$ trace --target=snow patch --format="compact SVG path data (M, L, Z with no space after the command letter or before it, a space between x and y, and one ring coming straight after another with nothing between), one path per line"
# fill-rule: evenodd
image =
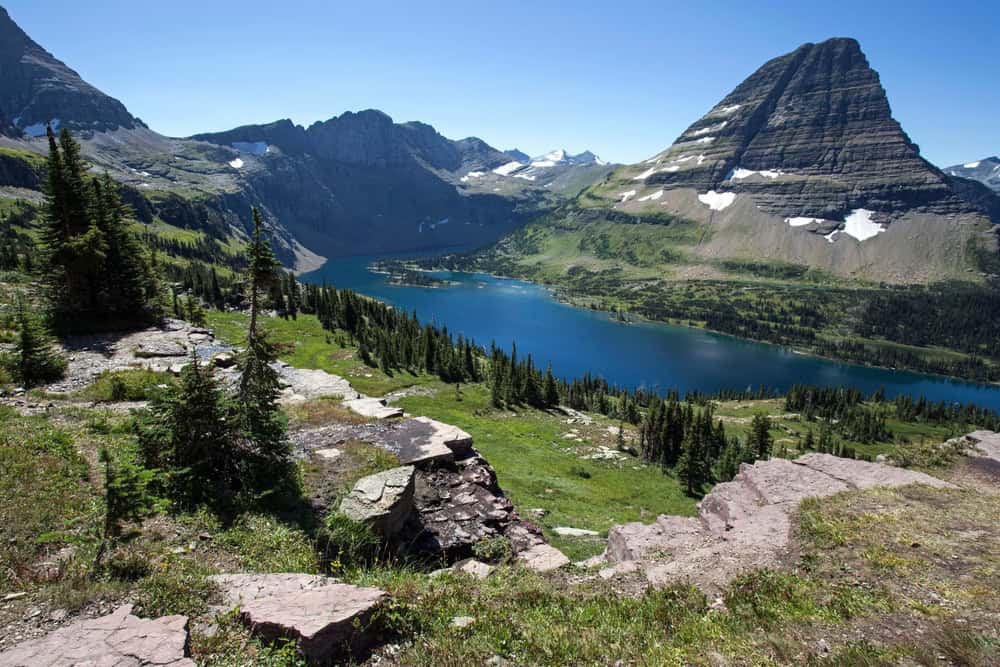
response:
M639 202L654 201L659 199L663 196L664 192L662 189L653 193L639 198L638 200Z
M882 232L886 231L885 227L877 223L872 220L873 212L865 209L855 209L844 219L845 225L843 232L861 241L871 238Z
M509 176L511 173L520 169L525 165L518 161L511 161L497 168L493 169L493 173L503 176Z
M704 155L699 155L697 159L697 165L702 165L705 160L706 159Z
M706 193L698 195L698 200L709 206L713 210L719 211L723 210L729 206L735 201L736 193L728 192L717 192L713 190Z
M785 218L785 221L789 226L794 227L806 226L812 223L819 223L823 222L823 219L807 217L792 217L790 218Z
M467 182L471 179L476 179L484 177L487 173L480 171L471 171L465 176L461 177L460 182Z
M262 141L258 141L254 142L234 142L230 145L241 153L259 156L263 155L269 152L269 148L267 143Z
M533 175L523 174L515 174L514 177L517 178L523 179L529 181L535 181L536 179L537 178Z
M621 196L621 202L619 203L624 203L628 201L628 199L636 195L636 190L630 190L630 191L619 193L620 198Z
M676 172L680 170L680 166L674 165L665 168L660 171L665 172L669 172L671 173Z
M657 171L655 166L654 166L641 173L633 178L632 180L636 180L638 181L643 180L650 176Z
M740 180L755 175L759 175L766 178L775 179L784 174L784 172L777 170L766 170L756 171L738 167L730 173L729 178L731 180Z
M718 110L718 113L724 114L728 115L738 110L742 106L739 104L729 105Z
M554 160L546 159L531 162L530 166L534 168L544 168L553 167L558 163Z
M724 121L716 125L703 128L695 131L689 132L687 136L692 137L696 137L708 134L722 130L728 123L728 121Z
M714 142L715 137L703 137L705 138L698 139L695 143L703 144L707 144L712 142L713 140Z
M690 155L686 155L671 161L678 163L682 163L695 159L696 156Z
M981 162L980 161L976 161L974 162L968 163L963 165L964 168L969 169L975 169L979 167Z
M241 169L245 164L241 158L237 158L229 162L228 161L229 166L235 169Z

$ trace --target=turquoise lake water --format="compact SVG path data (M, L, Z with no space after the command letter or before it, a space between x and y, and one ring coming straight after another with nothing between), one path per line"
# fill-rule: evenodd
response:
M763 386L783 390L796 383L851 386L870 394L882 386L890 397L902 392L938 401L972 402L1000 411L1000 387L950 380L933 376L856 366L795 353L790 349L746 341L691 328L651 323L622 324L610 319L609 314L574 307L556 301L547 289L533 284L485 275L443 272L434 275L457 282L456 287L430 288L389 285L385 276L368 270L371 256L332 259L321 269L300 277L306 281L346 288L377 298L408 312L415 310L421 321L432 321L487 347L492 340L509 351L512 340L517 342L519 355L531 354L539 367L551 363L555 373L562 377L580 376L588 371L620 386L714 392L724 388L742 389Z

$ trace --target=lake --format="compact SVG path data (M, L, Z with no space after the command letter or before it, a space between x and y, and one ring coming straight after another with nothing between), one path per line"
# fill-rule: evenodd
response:
M607 313L574 307L555 300L548 289L529 283L478 274L442 272L433 275L459 283L450 287L432 288L390 285L385 276L368 270L371 256L332 259L320 270L301 276L303 281L328 284L375 297L407 312L415 310L422 322L431 321L488 347L491 340L507 350L516 340L519 355L531 354L541 369L551 362L555 374L562 377L580 376L588 371L620 386L712 392L725 388L742 389L766 386L781 391L796 383L855 387L870 394L882 386L889 398L901 392L938 401L971 402L1000 411L1000 387L950 380L933 376L857 366L796 353L790 349L748 341L691 328L644 322L629 324L617 323Z

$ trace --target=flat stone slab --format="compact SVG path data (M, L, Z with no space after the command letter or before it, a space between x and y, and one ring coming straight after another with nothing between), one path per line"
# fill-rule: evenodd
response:
M404 416L402 408L386 405L383 399L364 397L344 401L344 406L362 416L380 419L390 419Z
M1000 463L1000 433L982 430L970 433L963 438L971 444L973 448L972 454L991 459Z
M742 465L733 481L719 484L702 500L698 517L661 516L652 524L632 523L613 527L609 532L605 559L615 566L602 571L602 576L610 577L625 572L640 571L654 587L681 581L688 581L709 592L719 591L739 573L752 569L777 566L792 540L793 516L802 500L812 497L827 497L844 491L882 486L895 487L913 484L923 484L939 488L955 488L950 484L925 474L881 464L814 453L793 460L775 459Z
M527 549L520 552L517 555L518 560L527 568L537 572L548 572L559 568L570 563L570 559L564 554L553 546L546 544L537 544Z
M9 667L196 667L195 662L188 657L188 619L184 616L169 616L156 619L142 619L131 614L132 605L124 605L111 614L100 618L82 621L56 630L41 638L22 643L0 654L0 664Z
M267 597L308 591L339 583L336 579L319 575L312 575L301 573L273 573L271 574L222 574L208 577L222 592L225 603L230 606L241 606L245 603Z
M912 471L892 466L858 460L841 458L829 454L811 453L795 459L795 464L818 471L842 482L853 488L865 489L878 486L893 487L915 484L921 484L939 488L956 488L954 485L921 472Z
M417 417L401 421L390 433L386 434L386 443L398 456L401 463L417 465L432 462L449 462L454 460L457 455L466 455L472 451L472 437L464 431L454 426L425 417Z
M348 381L341 377L318 369L305 369L284 365L278 367L280 379L287 386L286 390L294 399L299 401L331 396L339 396L343 398L351 398L357 395Z
M139 342L136 346L134 353L136 357L148 358L159 357L185 357L188 353L188 348L184 343L178 340L151 339Z
M413 507L415 468L411 466L402 466L362 478L356 482L351 492L343 499L339 510L354 521L366 524L384 537L391 538L399 532Z
M453 565L451 569L456 572L461 572L480 580L485 579L492 573L494 567L488 564L472 558L468 558L457 562Z
M223 587L227 601L239 607L239 618L254 634L269 640L289 638L294 640L303 654L312 662L325 663L351 649L371 644L371 637L366 634L368 621L377 607L388 598L388 593L378 589L348 585L329 578L303 574L278 574L274 575L220 575L211 579Z
M431 429L428 439L431 444L439 443L444 445L457 455L462 455L471 451L473 446L473 439L471 435L458 427L423 416L414 417L414 421L425 425Z

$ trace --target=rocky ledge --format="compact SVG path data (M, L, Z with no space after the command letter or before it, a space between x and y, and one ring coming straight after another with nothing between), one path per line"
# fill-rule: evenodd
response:
M719 484L702 500L698 517L660 516L653 524L632 523L613 527L609 532L607 548L603 558L592 564L605 566L599 573L604 579L639 571L654 587L687 580L708 592L717 592L742 571L778 565L786 554L792 539L793 517L801 501L807 498L828 496L848 490L921 484L938 488L956 488L951 484L925 474L881 464L837 457L827 454L811 453L794 460L775 459L742 465L739 474L730 482Z

